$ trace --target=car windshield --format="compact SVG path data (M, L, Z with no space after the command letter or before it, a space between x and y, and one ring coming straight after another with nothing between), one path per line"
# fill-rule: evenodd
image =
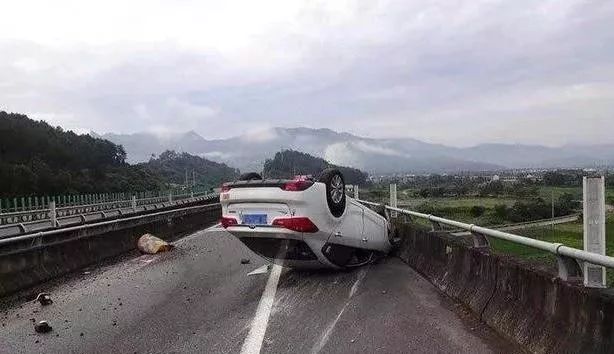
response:
M2 0L0 12L0 353L614 353L614 271L614 135L614 1L584 0L505 1L347 0L104 0Z

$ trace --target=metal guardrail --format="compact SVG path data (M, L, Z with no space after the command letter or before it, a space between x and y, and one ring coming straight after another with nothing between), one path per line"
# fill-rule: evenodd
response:
M56 209L55 216L53 209L49 210L48 218L24 222L9 224L0 226L0 240L14 237L34 232L52 229L60 229L76 225L85 224L101 220L109 219L122 218L128 215L132 215L155 210L179 206L192 203L220 197L216 193L200 195L199 196L182 198L173 200L156 198L149 198L138 200L134 199L128 203L107 203L104 205L110 205L114 207L113 209L100 209L90 208L90 206L80 206L72 208L62 208L64 212L58 215L57 211L62 209Z
M219 205L219 201L215 203L187 207L163 211L134 216L88 224L80 225L58 229L37 232L8 238L0 239L0 247L17 242L29 240L41 239L48 236L56 235L62 233L80 230L113 224L131 221L163 215L182 212L184 211L210 208Z
M130 202L132 197L135 196L137 200L147 200L173 198L189 194L200 195L210 190L202 186L187 188L184 186L179 187L174 187L164 190L155 190L136 192L98 193L88 194L50 195L40 196L27 196L8 198L0 198L0 215L11 214L20 214L31 211L41 211L49 208L51 203L54 202L57 208L82 206L118 202Z
M501 231L447 219L428 214L402 209L362 200L356 200L366 205L375 206L384 206L387 210L408 216L428 220L432 225L434 231L438 230L442 230L442 225L450 226L459 229L469 231L473 236L473 242L475 247L490 247L487 236L534 248L551 253L556 256L559 276L562 280L567 280L572 277L582 277L582 268L580 262L586 262L592 264L610 268L614 268L614 257L606 256L566 246L560 243L553 243L534 239Z
M153 204L191 198L204 195L207 196L207 192L192 192L194 193L173 194L169 193L168 195L143 198L138 199L133 195L131 199L125 199L82 204L71 205L53 208L55 202L51 201L44 208L4 213L0 213L0 225L5 225L26 223L38 220L44 220L51 219L54 214L57 217L61 217L115 209L131 207L135 208L141 205Z

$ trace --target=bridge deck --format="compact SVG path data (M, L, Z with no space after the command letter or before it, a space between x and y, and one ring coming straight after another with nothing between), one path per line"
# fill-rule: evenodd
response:
M239 353L248 334L270 274L247 276L248 272L265 264L223 230L201 231L180 241L172 253L154 256L147 255L133 258L63 281L49 289L55 302L42 309L38 303L15 301L0 312L3 339L0 352L97 353L154 353L187 352ZM419 275L396 259L390 258L379 263L350 272L324 272L300 273L283 269L277 285L272 311L257 314L268 318L261 347L261 353L309 352L336 353L360 352L371 353L478 353L518 351L452 302ZM52 334L34 335L32 319L49 321L54 328ZM240 265L240 258L251 258L252 264Z

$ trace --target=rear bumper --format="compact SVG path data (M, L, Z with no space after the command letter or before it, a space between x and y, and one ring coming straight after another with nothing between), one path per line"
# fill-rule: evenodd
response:
M262 226L251 228L247 226L239 225L228 227L226 230L237 238L256 254L276 264L288 267L306 269L329 268L340 268L327 260L321 250L326 241L326 235L312 234L305 234L278 227Z
M236 225L226 228L227 231L239 239L248 238L264 238L281 239L302 240L303 236L302 233L275 226L262 226L250 227L246 225Z

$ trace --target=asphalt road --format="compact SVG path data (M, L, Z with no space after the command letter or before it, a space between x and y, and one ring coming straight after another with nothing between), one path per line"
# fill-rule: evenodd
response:
M227 233L219 229L199 232L178 241L174 250L166 254L136 256L45 285L55 303L45 307L28 299L13 298L0 309L0 353L241 353L255 352L268 353L509 353L519 351L479 322L465 310L440 293L428 282L396 258L388 258L378 263L349 272L301 272L273 267L264 274L247 276L249 272L266 264ZM36 334L33 329L34 321L47 320L54 328L50 334ZM241 258L250 258L251 264L241 265Z

